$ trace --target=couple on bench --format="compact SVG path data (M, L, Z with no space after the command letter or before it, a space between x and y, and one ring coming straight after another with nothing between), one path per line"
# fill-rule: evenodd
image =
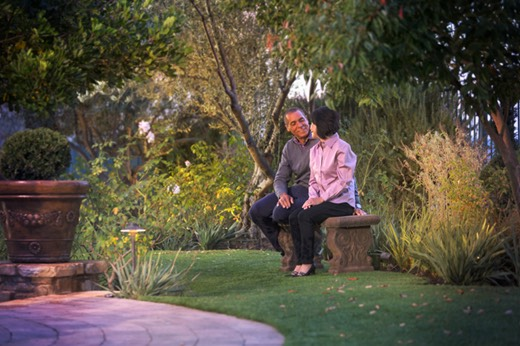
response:
M354 176L357 158L350 145L339 137L340 117L337 112L327 107L321 107L312 112L310 125L303 111L297 108L291 108L285 114L284 119L286 128L293 136L284 146L280 163L274 181L274 191L254 203L249 212L251 219L261 230L276 250L285 254L278 240L281 224L289 224L296 257L296 266L290 276L297 277L309 276L315 273L314 259L316 246L314 232L315 228L330 217L367 214L361 209ZM294 185L289 188L288 184L294 177Z

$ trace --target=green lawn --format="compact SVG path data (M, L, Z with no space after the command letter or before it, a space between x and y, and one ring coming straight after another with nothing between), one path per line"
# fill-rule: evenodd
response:
M199 275L182 297L142 297L147 300L182 305L203 310L219 312L266 323L275 327L286 337L286 345L399 345L403 344L426 345L520 345L520 288L512 287L431 285L421 278L408 274L379 271L333 275L326 272L327 267L311 277L292 278L279 271L280 254L270 251L228 250L219 251L183 252L178 263L182 265L194 259L196 263L190 273Z

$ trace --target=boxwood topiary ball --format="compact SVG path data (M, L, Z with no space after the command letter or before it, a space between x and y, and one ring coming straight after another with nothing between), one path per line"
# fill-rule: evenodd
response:
M15 133L6 140L0 153L0 170L5 178L9 180L54 180L64 173L71 163L71 157L69 144L67 138L60 133L47 128L39 128L35 129L29 129Z

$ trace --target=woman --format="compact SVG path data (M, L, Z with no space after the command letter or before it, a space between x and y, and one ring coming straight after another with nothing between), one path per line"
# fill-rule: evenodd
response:
M310 166L309 197L300 210L291 214L289 220L291 228L291 233L297 258L297 264L291 275L295 277L307 276L316 273L313 264L314 234L313 229L329 217L353 215L355 203L354 185L353 181L357 158L348 143L339 138L338 134L340 117L337 112L327 107L320 107L311 114L312 123L310 128L314 137L320 140L310 151Z

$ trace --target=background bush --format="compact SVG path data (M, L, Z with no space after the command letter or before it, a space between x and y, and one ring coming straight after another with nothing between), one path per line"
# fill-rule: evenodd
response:
M120 230L129 222L134 222L147 231L139 237L139 245L146 248L157 249L183 249L197 247L197 236L194 232L206 232L211 232L210 228L195 227L202 222L226 230L231 228L240 212L249 165L247 161L247 152L233 139L218 149L200 142L192 147L194 157L193 161L178 165L164 160L161 155L152 156L140 169L133 184L129 184L120 173L120 169L130 161L127 155L128 150L121 150L117 157L108 157L103 150L98 158L89 163L82 175L93 187L83 205L80 220L78 238L75 242L75 258L120 255L128 245L128 239L121 235Z
M49 180L56 179L65 172L70 165L71 161L71 156L69 144L67 138L58 132L47 128L39 128L35 129L29 129L17 132L8 138L5 142L0 153L0 172L7 180Z

